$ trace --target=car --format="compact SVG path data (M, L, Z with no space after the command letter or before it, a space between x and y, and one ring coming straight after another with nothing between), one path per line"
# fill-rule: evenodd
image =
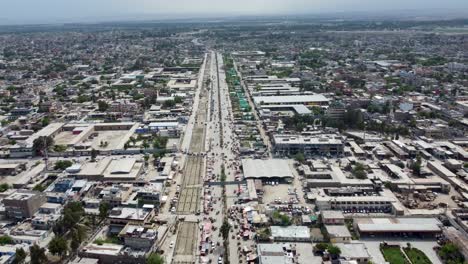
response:
M223 259L220 255L220 257L218 257L218 264L222 264L223 263Z
M174 247L175 242L173 241L171 241L169 247L172 248Z

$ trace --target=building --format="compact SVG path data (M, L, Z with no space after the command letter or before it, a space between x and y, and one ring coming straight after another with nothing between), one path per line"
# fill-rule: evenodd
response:
M121 226L122 228L128 224L138 225L142 225L150 221L154 215L154 208L140 208L120 207L116 207L111 210L109 214L108 218L110 225Z
M395 236L404 237L419 237L417 238L433 237L442 233L442 228L441 230L442 223L435 218L395 218L354 218L354 225L356 232L358 232L360 236L383 237Z
M18 191L10 195L3 200L7 217L12 219L19 220L28 218L32 218L33 216L46 201L46 196L42 193L33 191L25 190L18 190Z
M327 106L331 100L320 94L315 94L313 95L301 95L279 96L256 96L252 98L257 106L262 105L288 105L299 104L309 106Z
M278 156L282 156L293 155L298 153L302 153L307 156L316 155L339 155L343 154L344 150L344 145L341 137L334 135L315 135L311 136L299 135L292 135L276 134L272 136L273 140L273 149L274 155Z
M350 232L346 226L344 225L325 225L325 229L327 233L331 243L347 243L351 241L352 240L352 236Z
M242 159L242 167L245 179L260 179L263 181L272 180L287 181L291 181L294 177L291 169L288 163L288 160L280 159L269 159L265 160L257 159Z
M345 220L345 218L342 212L340 211L329 210L325 210L320 213L321 215L321 220L323 224L328 225L340 225L344 224Z
M12 176L16 175L22 171L26 169L25 164L26 163L10 163L6 164L0 164L0 175L5 175Z
M272 235L274 241L277 242L311 242L311 238L309 228L305 226L290 226L286 227L280 226L272 226L270 227L271 231L271 237Z
M347 261L354 261L358 263L359 264L364 264L368 263L371 258L371 257L364 243L338 243L334 245L339 248L341 252L340 256L341 258L346 260Z
M130 224L127 224L121 231L118 236L123 239L125 246L131 247L133 249L140 249L147 250L153 247L156 241L158 234L156 230L148 228L142 226L138 226Z
M258 264L290 264L297 263L295 246L294 248L291 244L258 244L257 246Z
M39 208L38 212L35 213L33 218L31 222L31 224L34 228L42 230L48 230L54 226L60 218L63 206L61 204L53 203L45 203Z

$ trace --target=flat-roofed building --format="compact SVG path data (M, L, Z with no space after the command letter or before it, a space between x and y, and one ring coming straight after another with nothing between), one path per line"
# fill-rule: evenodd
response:
M340 249L341 253L340 252L340 257L347 260L348 261L354 261L358 264L364 264L368 263L371 258L371 256L368 251L366 245L363 243L336 243L335 246L336 246ZM340 263L344 263L341 260Z
M0 175L7 175L12 176L16 175L25 169L25 163L9 163L5 164L0 164Z
M131 224L127 224L122 230L119 234L119 237L123 239L125 245L134 249L145 249L145 250L149 249L153 246L156 241L158 234L157 230L141 226Z
M252 97L256 105L287 105L300 104L308 106L327 106L331 100L320 94L315 94L313 95L301 95L279 96L258 96Z
M310 231L308 227L304 226L290 226L286 227L280 226L272 226L270 227L271 231L271 237L272 235L274 241L276 242L280 241L289 242L311 242L311 240Z
M347 243L351 241L352 240L352 236L348 229L345 225L325 225L325 229L329 237L331 243Z
M292 245L288 244L262 244L257 244L258 264L290 264L295 263L295 249Z
M302 153L307 156L316 155L338 155L343 154L344 150L344 145L342 139L336 135L305 136L303 135L294 135L275 134L273 137L273 150L275 155L278 156L293 155L297 153Z
M141 225L147 223L151 220L154 215L154 208L147 209L149 208L140 208L120 207L116 207L111 210L108 217L109 222L111 225L124 226L128 224Z
M327 225L336 225L336 224L340 225L344 224L345 220L345 218L342 212L337 210L323 210L322 212L321 210L321 215L322 223L326 224Z
M280 159L269 159L265 160L257 159L242 159L242 166L245 179L260 179L264 181L267 180L274 180L291 181L294 177L291 169L289 165L288 160Z
M376 236L381 237L394 236L425 237L434 237L434 236L442 233L442 228L441 230L442 223L435 218L354 218L354 226L356 231L362 236Z
M41 206L46 202L46 198L44 194L40 192L25 190L19 190L14 193L3 199L3 204L4 204L7 217L16 220L20 220L33 217L34 213L36 213Z

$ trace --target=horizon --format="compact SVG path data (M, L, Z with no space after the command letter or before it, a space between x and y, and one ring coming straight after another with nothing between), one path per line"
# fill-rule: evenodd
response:
M394 1L390 4L376 4L369 0L360 1L354 0L345 1L341 0L294 0L290 1L280 0L271 0L267 5L265 0L238 0L236 9L232 7L232 3L218 3L214 4L213 0L201 0L194 5L185 0L174 0L169 6L162 6L160 0L138 0L137 3L126 0L102 0L94 3L90 0L84 0L77 3L66 3L69 1L48 0L40 1L39 5L29 0L19 0L15 2L4 4L4 12L0 11L0 26L15 25L55 24L70 23L85 23L157 21L199 19L226 19L240 17L272 17L289 16L293 17L312 16L334 18L358 19L364 15L363 19L386 17L394 19L430 19L434 18L443 19L468 18L468 1L452 0L446 1L442 4L434 0L424 1L424 8L420 8L423 2L418 0L408 3L401 0ZM112 5L107 4L112 1Z

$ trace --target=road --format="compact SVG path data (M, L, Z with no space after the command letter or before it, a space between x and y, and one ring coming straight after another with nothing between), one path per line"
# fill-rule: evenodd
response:
M208 118L209 105L208 90L205 82L210 76L210 71L205 68L211 66L212 55L208 54L200 71L200 77L198 81L198 89L195 96L193 112L188 124L181 147L183 154L181 161L183 167L181 177L175 180L180 189L180 194L177 198L177 208L172 208L171 212L175 213L178 217L177 230L177 236L172 257L170 262L175 263L193 263L197 262L197 256L199 236L199 218L198 216L201 202L202 180L205 170L205 164L206 160L204 156L206 152L206 122Z

